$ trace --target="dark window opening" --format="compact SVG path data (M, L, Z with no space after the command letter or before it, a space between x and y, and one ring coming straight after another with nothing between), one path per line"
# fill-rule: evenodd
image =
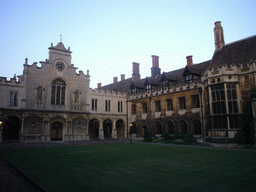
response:
M185 97L180 97L179 99L180 105L180 109L186 109Z
M155 103L156 107L156 112L161 112L161 105L160 101L156 101Z
M199 100L199 95L194 95L190 96L192 97L192 107L195 108L199 108L200 107Z
M167 102L167 111L172 111L173 109L173 104L172 99L168 99Z
M143 103L142 105L143 109L143 113L147 113L147 103Z

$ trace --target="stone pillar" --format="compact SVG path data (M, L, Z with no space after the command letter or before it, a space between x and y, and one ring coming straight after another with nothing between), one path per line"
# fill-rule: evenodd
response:
M19 136L20 134L20 142L24 142L25 141L24 130L24 114L22 114L21 123L21 130Z
M126 117L123 121L124 123L124 138L127 138L127 121Z
M45 135L45 140L46 142L50 142L51 140L50 136L50 132L49 121L43 121L44 125Z
M101 118L99 121L99 139L104 140L104 136L103 127L103 122Z
M74 139L74 137L72 133L72 121L70 120L69 119L66 123L66 129L67 131L66 132L65 141L73 141Z
M85 140L89 140L89 117L86 121L86 125L85 136Z
M116 121L114 118L113 120L112 133L111 138L116 139L117 139L116 125Z
M252 101L252 107L253 119L254 123L255 135L255 139L256 137L256 98L253 98Z

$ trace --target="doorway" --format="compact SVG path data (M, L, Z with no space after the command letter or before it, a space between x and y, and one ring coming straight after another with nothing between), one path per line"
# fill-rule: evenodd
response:
M51 125L51 141L62 141L63 124L61 122L57 121L55 123L54 121Z

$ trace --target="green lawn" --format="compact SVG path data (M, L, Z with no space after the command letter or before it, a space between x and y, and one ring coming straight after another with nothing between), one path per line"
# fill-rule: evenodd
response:
M10 149L0 151L0 155L4 156L8 160L25 173L36 182L49 191L134 191L221 191L254 191L256 183L256 151L248 150L236 150L204 148L199 148L179 146L154 145L146 144L109 144L107 145L100 145L77 147L30 148L22 149Z

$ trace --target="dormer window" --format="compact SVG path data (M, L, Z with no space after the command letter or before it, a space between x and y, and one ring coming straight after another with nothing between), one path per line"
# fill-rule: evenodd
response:
M193 79L193 75L187 75L186 78L187 81L189 81Z
M170 81L167 80L163 81L163 89L169 89L169 82Z
M137 88L133 88L132 90L132 94L137 94Z
M151 92L152 88L153 87L149 84L150 85L146 85L146 90L147 92Z
M199 76L198 75L194 75L190 74L186 76L186 81L188 82L192 82L199 79Z

